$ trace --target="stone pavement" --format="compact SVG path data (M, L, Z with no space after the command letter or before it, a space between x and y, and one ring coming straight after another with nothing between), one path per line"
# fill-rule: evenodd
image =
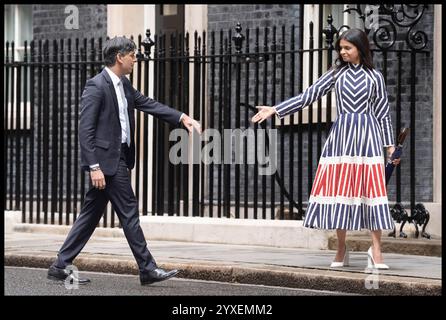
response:
M335 254L334 250L321 250L207 243L164 241L149 240L148 245L159 266L169 269L176 268L181 270L179 277L196 279L269 285L322 290L328 290L369 295L441 295L441 257L388 253L384 252L385 263L390 266L391 270L368 270L366 252L356 251L350 253L350 267L332 269L328 267ZM5 265L9 265L47 268L54 259L65 238L65 234L54 234L30 232L14 232L5 233ZM101 237L94 234L74 263L80 270L132 274L138 273L135 261L125 239L121 237Z

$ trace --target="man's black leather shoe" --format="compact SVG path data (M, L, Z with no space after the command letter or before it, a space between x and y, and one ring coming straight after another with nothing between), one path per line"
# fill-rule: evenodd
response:
M160 268L157 268L153 270L148 272L140 273L140 279L141 285L146 285L151 284L155 282L163 281L173 277L179 273L179 271L177 270L172 270L168 272Z
M73 274L71 270L64 269L58 268L52 265L48 270L47 278L52 280L63 281L68 277L70 277L70 282L77 283L81 285L85 284L90 283L90 280L86 278L80 278Z

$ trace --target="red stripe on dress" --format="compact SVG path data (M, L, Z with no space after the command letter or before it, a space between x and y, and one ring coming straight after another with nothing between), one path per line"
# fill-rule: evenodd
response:
M345 163L341 163L343 164L340 164L340 178L337 193L338 194L342 196L343 194L343 188L345 181Z
M345 164L345 174L344 172L345 178L345 184L344 186L342 195L345 197L349 196L348 195L349 183L348 175L349 173L349 165L347 164Z
M378 165L379 177L379 181L382 192L381 191L382 196L386 196L387 195L385 183L385 179L383 167L385 167L381 164Z
M355 187L354 196L357 197L361 197L361 190L360 188L362 179L361 178L362 170L363 166L358 164L355 177Z
M337 165L332 164L332 178L330 182L330 186L331 190L330 195L335 196L335 192L336 192L335 188L336 184L336 171Z
M326 166L326 173L325 178L323 182L323 190L322 188L321 192L323 196L326 196L330 193L328 193L330 177L331 169L330 171L330 166L328 163Z
M382 180L379 173L379 169L380 165L378 164L375 165L376 179L376 184L378 191L380 197L383 196Z
M322 169L321 170L322 166L320 165L319 165L316 172L314 181L311 192L311 195L314 195L316 191L316 187L318 186L318 181L320 177L320 173Z
M349 165L348 172L349 170L348 181L349 181L348 188L348 197L351 198L353 197L353 182L352 184L353 178L353 166L356 164L349 164L348 167Z
M336 176L335 180L334 189L335 196L339 194L339 187L341 179L341 176L342 164L337 164L336 167Z
M342 163L338 164L331 164L319 165L316 174L313 186L311 191L311 195L315 196L334 197L339 195L350 198L358 198L362 197L373 198L386 195L383 166L380 164L371 165L365 164L357 164Z
M348 192L348 188L349 184L348 175L349 167L347 163L345 163L344 166L344 184L342 194L342 196L347 197Z
M362 178L361 191L361 195L365 197L367 197L366 189L367 183L366 168L364 167L362 167Z
M364 167L363 185L363 195L368 198L370 198L369 179L369 167L367 166Z
M321 171L319 179L316 185L315 191L314 195L320 195L321 192L323 187L326 174L326 166L322 165L321 166Z
M359 165L355 164L350 165L353 167L351 169L352 173L350 179L350 195L351 197L355 197L355 184L356 172L356 168Z
M369 188L370 196L369 198L373 198L376 197L376 192L374 188L373 168L373 165L368 167L369 171L368 188Z
M379 179L377 171L378 171L377 165L373 165L373 166L374 184L373 184L376 190L377 194L377 196L381 196L382 195L380 179Z

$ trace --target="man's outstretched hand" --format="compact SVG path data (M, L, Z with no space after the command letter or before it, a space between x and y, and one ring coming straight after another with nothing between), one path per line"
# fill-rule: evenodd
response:
M200 123L192 118L185 114L184 115L181 120L181 121L183 124L188 130L191 135L192 133L194 128L200 135L202 131Z

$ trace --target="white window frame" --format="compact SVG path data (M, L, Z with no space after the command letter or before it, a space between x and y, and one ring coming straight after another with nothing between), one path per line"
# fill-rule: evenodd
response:
M15 46L14 49L14 61L22 61L25 49L24 45L24 41L21 41L20 29L20 5L9 5L14 16L13 39L10 41L14 41ZM27 101L20 101L20 123L19 130L29 130L31 127L30 118L31 114L31 110L30 91L27 96ZM17 114L16 109L17 104L16 79L16 73L14 73L14 86L13 91L14 103L12 106L10 101L8 101L8 114L4 116L7 117L7 121L6 130L14 130L18 127L16 126ZM32 39L26 39L28 42L28 49L30 49L30 42ZM25 116L24 118L25 111L27 116L27 120L25 124ZM11 92L10 86L8 89L8 96ZM7 82L11 77L11 73L8 76ZM4 50L6 57L6 46ZM28 71L28 82L30 75ZM9 55L10 60L13 55ZM11 127L11 117L13 122ZM9 49L11 53L11 46L10 45ZM24 96L22 91L22 100ZM15 69L10 69L10 72L13 70ZM27 89L30 89L29 85Z

